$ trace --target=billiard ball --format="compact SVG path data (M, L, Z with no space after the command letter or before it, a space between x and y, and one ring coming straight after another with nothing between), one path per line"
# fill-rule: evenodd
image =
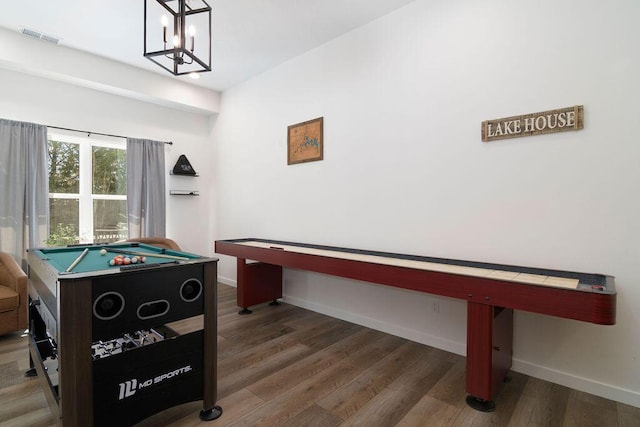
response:
M129 265L131 263L131 259L129 257L125 257L123 261L124 265Z
M133 256L131 259L131 263L134 264L138 263L139 260L137 256Z
M113 257L110 261L109 259L109 264L110 266L114 266L116 263L114 258Z
M123 263L123 259L121 258L116 257L115 260L115 264L118 265L122 265Z
M107 250L103 248L103 249L100 250L100 255L104 256L105 255L107 254Z

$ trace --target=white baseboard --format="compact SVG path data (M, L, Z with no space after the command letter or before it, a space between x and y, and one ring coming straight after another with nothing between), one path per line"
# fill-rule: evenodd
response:
M547 381L587 393L640 408L640 393L636 391L621 388L616 386L569 374L525 361L514 358L512 362L512 370L529 376Z
M379 321L373 318L362 316L342 310L338 310L329 306L302 299L284 295L283 302L313 311L397 336L457 354L466 356L466 343L460 343L395 324ZM591 379L576 376L525 361L514 357L512 366L512 370L517 372L577 390L636 407L640 407L640 393L636 391L625 389L609 384L598 382ZM236 281L229 278L219 277L217 281L230 286L236 287Z
M466 345L440 337L424 333L420 331L387 322L383 322L370 317L363 316L350 312L342 310L338 310L332 307L293 297L289 297L285 295L283 301L290 304L326 315L370 328L413 341L460 355L466 355Z
M218 276L217 280L218 282L229 286L236 287L237 287L237 283L236 280L231 279L224 277L222 277Z

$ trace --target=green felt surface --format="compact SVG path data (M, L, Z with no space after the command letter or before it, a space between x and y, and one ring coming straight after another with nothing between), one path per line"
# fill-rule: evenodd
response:
M63 272L81 255L85 248L89 248L87 255L73 268L72 273L83 273L102 270L112 269L117 270L121 266L109 266L109 260L119 254L110 252L105 255L100 254L101 248L131 251L153 254L163 254L194 259L199 258L199 256L183 252L168 249L164 249L151 245L139 243L119 243L121 244L75 246L71 247L62 247L41 249L33 250L32 252L48 262L56 269L60 272ZM176 260L152 256L147 256L146 264L168 263L177 261Z

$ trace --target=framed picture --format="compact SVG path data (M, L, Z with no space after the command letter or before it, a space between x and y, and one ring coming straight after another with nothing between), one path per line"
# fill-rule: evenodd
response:
M323 159L323 117L288 126L288 136L287 140L288 154L288 165L307 162L315 161Z

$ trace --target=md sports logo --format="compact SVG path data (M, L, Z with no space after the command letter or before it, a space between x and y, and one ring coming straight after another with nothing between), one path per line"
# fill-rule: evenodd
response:
M138 391L144 388L161 383L166 380L171 379L191 371L192 369L190 365L188 365L180 368L143 381L139 381L136 379L131 379L119 384L119 401L134 395Z

